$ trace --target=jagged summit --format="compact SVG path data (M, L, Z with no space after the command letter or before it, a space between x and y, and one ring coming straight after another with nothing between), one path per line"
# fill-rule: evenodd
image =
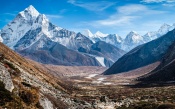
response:
M94 36L90 30L89 29L85 29L82 33L84 35L89 37L93 37Z
M138 34L137 32L133 31L131 31L126 37L123 42L122 47L123 50L128 51L139 45L143 44L144 42L143 37Z
M123 40L124 39L120 38L122 37L117 34L115 34L117 41L121 43Z
M159 28L170 27L170 25L165 23Z
M33 16L31 17L37 17L40 13L31 5L23 11L19 12L23 15L27 15L26 14Z
M142 36L140 36L137 32L133 31L131 31L126 37L125 41L127 42L140 43L141 40L143 40Z
M160 29L158 31L159 34L162 35L168 32L171 28L171 26L165 23L160 27Z
M98 31L93 35L96 37L105 37L109 34L105 34L99 31Z
M130 31L127 36L129 35L138 34L136 31Z

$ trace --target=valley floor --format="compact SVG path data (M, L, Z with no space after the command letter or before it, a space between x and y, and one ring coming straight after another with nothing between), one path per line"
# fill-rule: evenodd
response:
M45 68L50 71L53 75L57 76L63 80L65 84L59 84L63 87L68 90L72 97L81 99L93 104L94 108L103 109L116 109L114 108L121 109L138 109L156 109L159 105L172 106L174 106L171 104L175 104L175 86L156 87L144 88L135 88L129 87L136 83L135 79L141 76L146 74L153 69L160 63L158 62L151 65L138 69L132 71L119 74L111 75L102 75L102 72L106 70L106 68L102 67L72 67L60 66L46 65ZM165 108L161 108L159 109L163 109Z

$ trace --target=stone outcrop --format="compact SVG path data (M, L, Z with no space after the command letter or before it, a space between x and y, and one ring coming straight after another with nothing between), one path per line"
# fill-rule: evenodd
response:
M10 74L6 68L0 64L0 82L1 80L4 84L5 85L5 89L6 89L11 92L13 91L14 87Z

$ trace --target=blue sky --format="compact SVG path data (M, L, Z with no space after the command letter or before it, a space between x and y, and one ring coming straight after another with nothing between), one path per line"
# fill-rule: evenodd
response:
M90 29L94 33L99 30L104 33L109 33L116 34L120 35L124 37L132 30L137 32L142 35L149 31L153 31L158 29L164 23L172 25L175 21L175 0L5 0L1 1L0 8L1 6L0 13L0 29L4 26L9 22L15 18L16 14L21 11L28 7L29 5L33 5L39 12L46 15L52 23L58 26L77 32L81 31L85 29Z

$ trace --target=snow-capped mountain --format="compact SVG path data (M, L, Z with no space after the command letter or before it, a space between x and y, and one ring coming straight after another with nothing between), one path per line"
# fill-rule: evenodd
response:
M4 27L1 31L1 36L3 39L3 43L10 47L10 48L14 48L13 47L20 39L21 38L23 37L26 32L30 30L32 25L33 25L34 22L33 22L39 14L33 7L34 6L30 6L23 11L18 14L14 20Z
M121 50L122 49L126 51L129 51L134 48L142 44L149 42L158 38L164 35L175 28L175 24L171 26L167 24L163 24L158 31L149 32L147 33L143 36L141 36L137 33L133 31L132 31L128 34L123 42Z
M88 30L85 30L81 33L86 36L94 42L92 43L95 43L99 41L103 41L110 44L115 46L119 48L121 48L121 44L123 40L119 35L115 34L105 34L99 31L98 31L94 34L93 35L91 31L87 29Z
M139 34L134 31L131 31L126 37L122 44L122 49L126 51L128 51L139 45L143 44L144 42L143 37L139 35Z
M1 36L0 37L0 42L3 42L3 40Z
M168 32L173 30L175 28L175 24L172 25L172 26L164 23L159 29L158 31L149 32L144 35L143 38L145 43L151 41L151 40L155 40L155 39L160 37L164 35Z
M90 30L88 29L87 29L83 31L82 34L88 37L93 37L94 36Z
M53 64L76 65L91 65L100 66L100 62L94 57L98 57L98 52L96 56L92 56L88 54L83 54L85 53L81 51L90 51L93 44L93 43L89 38L85 36L80 33L76 33L72 31L70 31L54 25L50 22L44 14L40 14L33 6L30 6L23 11L22 11L17 15L15 19L8 24L1 30L0 35L2 37L3 43L23 55L42 63L48 62ZM104 57L103 57L105 61L109 63L113 63L113 61L109 60ZM91 35L89 31L87 31L90 35ZM43 55L39 54L43 52ZM113 58L109 56L109 59ZM81 56L81 59L77 58ZM107 66L110 64L106 65Z
M161 60L163 56L165 56L167 52L168 49L173 47L171 46L175 41L175 29L171 31L170 31L166 34L162 36L161 37L144 44L133 49L127 53L119 59L118 60L113 66L106 71L105 72L104 74L114 74L118 73L125 72L139 68L156 62Z
M159 35L160 36L164 35L165 34L172 29L173 29L172 26L169 25L164 23L157 32Z
M110 44L115 46L119 48L121 48L121 43L122 45L123 40L119 35L115 34L110 34L105 37L103 37L102 36L101 41L103 41Z
M144 42L148 42L157 38L157 32L149 32L147 33L143 36Z
M1 34L1 35L3 39L3 43L10 47L10 48L15 49L13 48L16 44L20 43L21 44L22 39L25 40L23 37L23 36L30 35L30 39L35 39L30 42L32 43L24 43L25 46L23 46L24 48L19 47L21 48L19 49L26 49L26 48L31 46L35 41L39 40L41 35L44 34L52 40L52 41L57 42L71 49L77 50L80 45L85 47L89 47L87 46L93 43L90 40L84 36L71 31L66 30L56 26L51 23L44 14L40 14L33 6L30 6L18 14L16 18L2 29ZM27 32L31 31L32 31L33 32L32 34ZM34 37L31 38L31 35L32 36ZM34 32L32 30L36 31ZM84 41L86 42L83 42Z
M98 37L97 38L101 37L105 37L109 34L105 34L99 31L97 31L94 35L94 37Z
M90 38L94 43L99 41L103 41L107 43L109 43L123 50L128 51L129 51L135 47L140 45L151 41L162 36L168 32L174 29L175 28L175 24L174 24L171 26L167 24L164 23L160 28L158 31L155 31L149 32L142 36L135 32L136 31L131 31L125 38L124 40L119 36L116 34L103 34L103 33L98 31L98 33L97 31L94 35L88 30L86 33L88 34L83 34L86 36Z

